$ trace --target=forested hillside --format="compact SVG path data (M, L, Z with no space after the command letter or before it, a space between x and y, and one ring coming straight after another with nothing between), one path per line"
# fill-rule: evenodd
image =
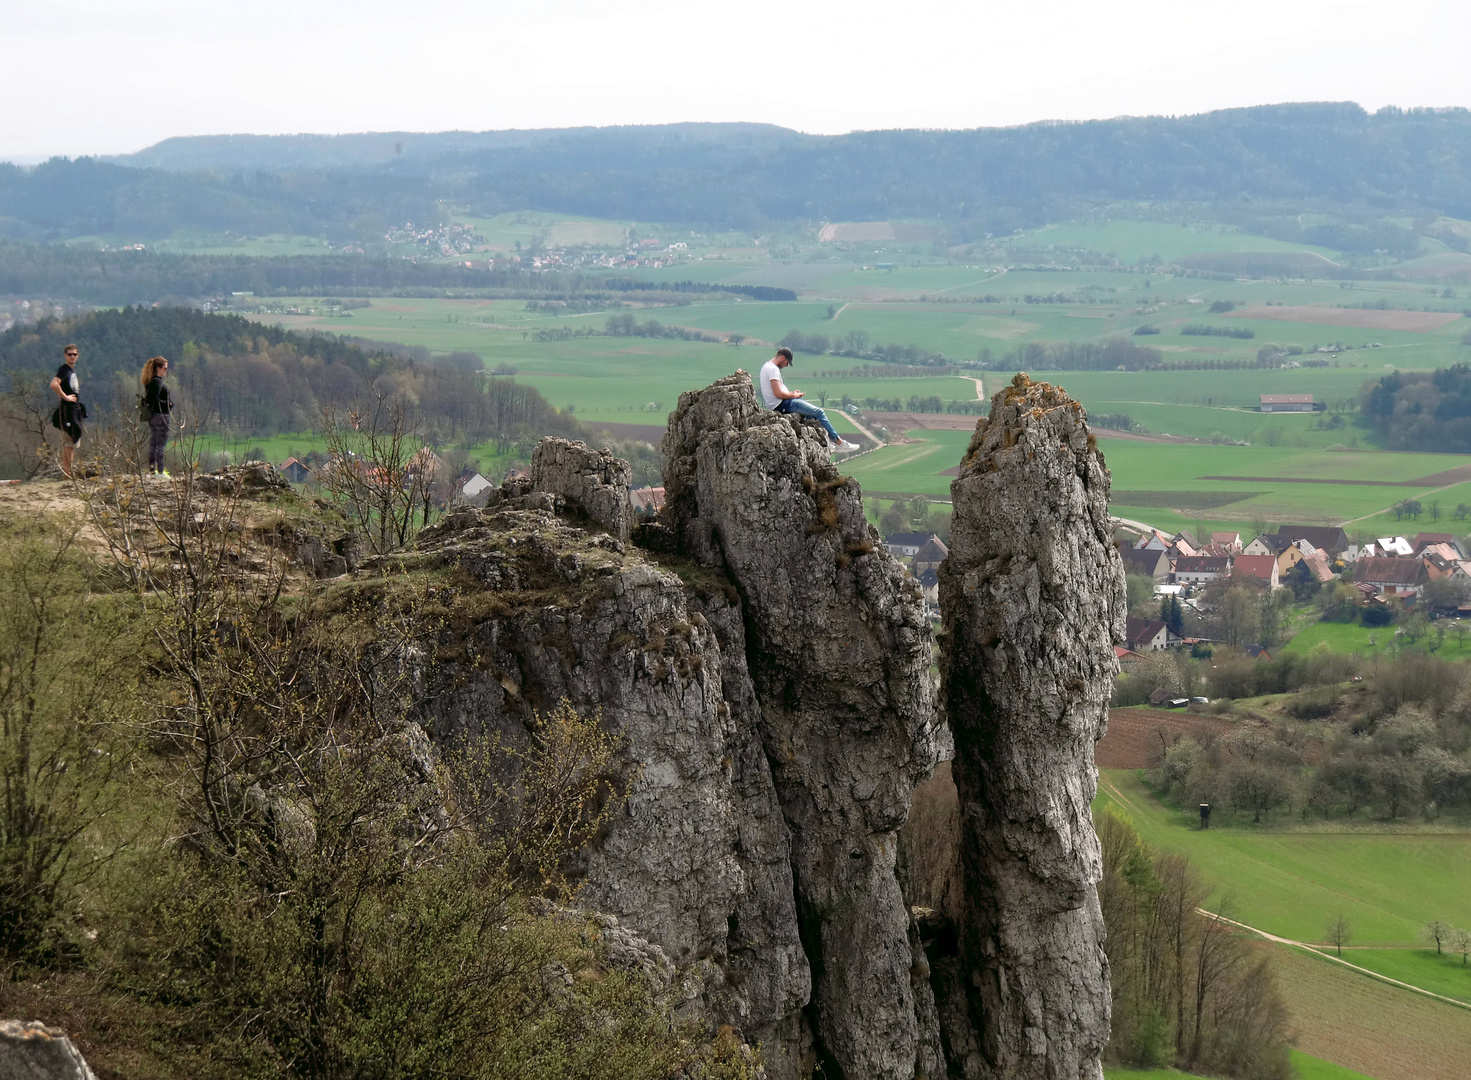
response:
M112 406L131 403L144 359L163 354L173 361L171 380L189 415L245 437L309 430L319 425L323 406L352 407L377 390L398 393L410 404L425 434L437 442L462 441L507 443L525 435L580 434L578 422L558 412L533 388L502 378L490 378L450 360L438 363L408 350L373 351L324 335L303 335L230 316L209 314L186 308L124 308L63 320L49 319L0 333L0 371L20 377L22 390L42 393L67 341L78 343L85 400L99 419Z
M1215 206L1224 219L1271 235L1348 250L1383 251L1405 247L1407 231L1379 220L1389 209L1471 216L1471 113L1464 109L1366 112L1350 102L1229 110L1188 117L1154 117L962 131L877 131L814 137L758 125L686 125L513 133L324 137L289 136L170 141L133 158L146 169L92 160L57 160L30 170L0 165L0 232L43 240L101 233L165 234L186 226L351 235L364 221L425 220L438 200L452 200L482 214L532 207L603 217L760 229L774 222L917 217L950 222L961 240L1066 219L1096 206L1124 201ZM1295 216L1306 207L1362 212L1363 221L1303 225Z

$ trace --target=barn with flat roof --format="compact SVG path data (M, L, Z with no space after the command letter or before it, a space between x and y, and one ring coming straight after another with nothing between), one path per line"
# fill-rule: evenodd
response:
M1262 413L1275 412L1315 412L1318 407L1312 394L1262 394L1260 398L1259 408Z

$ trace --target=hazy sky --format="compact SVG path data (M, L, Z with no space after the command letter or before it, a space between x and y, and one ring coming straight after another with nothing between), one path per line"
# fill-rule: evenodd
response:
M823 134L886 127L971 127L1134 114L1175 114L1281 101L1354 100L1367 107L1471 105L1471 0L1124 0L965 0L742 0L720 3L662 0L554 0L509 4L496 0L0 0L0 159L127 152L176 134L470 130L706 120L758 120Z

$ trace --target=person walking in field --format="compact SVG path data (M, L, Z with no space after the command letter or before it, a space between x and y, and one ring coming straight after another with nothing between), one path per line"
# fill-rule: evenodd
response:
M61 470L69 480L73 477L75 449L80 445L83 435L82 421L87 417L86 407L80 402L80 382L76 372L79 350L77 345L69 344L64 347L64 361L51 381L50 388L60 399L57 408L52 414L51 423L63 433L63 441L61 456Z
M859 449L858 445L841 437L827 418L824 409L805 402L801 391L793 391L787 388L782 377L782 370L793 363L793 353L788 347L778 348L776 355L761 367L758 382L762 401L767 408L778 412L815 418L827 432L831 450L838 452L850 452Z
M170 362L162 356L155 356L146 362L141 373L144 403L151 414L149 418L149 473L166 477L164 455L169 432L172 401L164 381Z

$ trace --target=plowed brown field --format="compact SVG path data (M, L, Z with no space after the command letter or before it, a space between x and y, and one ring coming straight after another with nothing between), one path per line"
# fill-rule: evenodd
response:
M1107 734L1096 745L1094 758L1099 769L1128 769L1152 767L1162 749L1160 732L1171 741L1175 736L1200 731L1225 732L1231 725L1220 718L1190 713L1183 710L1164 710L1140 708L1110 709Z

